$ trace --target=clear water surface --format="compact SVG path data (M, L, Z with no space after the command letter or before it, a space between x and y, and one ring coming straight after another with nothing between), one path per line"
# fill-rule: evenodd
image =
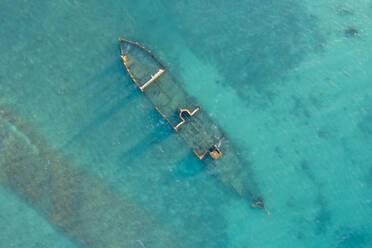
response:
M211 247L372 247L372 24L372 2L367 0L292 1L247 0L119 1L88 1L66 0L49 1L1 0L0 8L0 247ZM247 160L272 215L250 208L246 201L238 198L217 181L195 157L130 80L119 57L118 36L140 42L158 55L187 91L194 96L237 146L241 155Z

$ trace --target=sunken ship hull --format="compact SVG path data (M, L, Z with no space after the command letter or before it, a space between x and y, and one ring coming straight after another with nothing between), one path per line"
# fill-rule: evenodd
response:
M252 176L247 165L239 156L236 150L226 137L222 131L201 108L195 101L193 97L189 96L173 76L166 69L163 63L148 50L137 42L135 42L119 38L120 43L121 55L125 68L133 81L138 87L150 100L159 113L179 135L181 135L187 144L192 150L198 158L204 162L209 170L224 184L228 186L242 197L252 202L252 207L257 207L264 208L262 198L258 192Z

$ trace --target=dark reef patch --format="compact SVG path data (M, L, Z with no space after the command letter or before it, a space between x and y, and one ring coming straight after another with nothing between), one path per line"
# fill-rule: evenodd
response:
M360 33L358 29L354 27L348 27L345 31L345 37L348 38L355 37L359 37L360 35Z

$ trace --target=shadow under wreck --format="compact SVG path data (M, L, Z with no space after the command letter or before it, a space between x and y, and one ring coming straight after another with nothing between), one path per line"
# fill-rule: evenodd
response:
M225 184L229 186L242 197L252 202L251 206L262 208L269 214L265 208L262 196L260 195L251 175L248 175L248 169L245 163L240 159L236 150L226 137L218 126L214 124L207 114L201 110L200 106L196 104L195 99L188 95L182 87L178 84L176 80L166 69L163 63L148 50L137 42L130 41L119 37L121 53L121 57L128 73L134 82L139 88L150 100L154 104L155 108L177 133L182 136L198 158L204 161L208 169Z

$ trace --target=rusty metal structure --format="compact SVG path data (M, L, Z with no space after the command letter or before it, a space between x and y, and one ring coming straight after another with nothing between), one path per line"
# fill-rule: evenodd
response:
M239 156L231 143L230 143L221 130L201 108L196 102L194 98L188 95L173 76L168 72L164 64L149 50L137 42L119 38L120 43L121 57L127 72L131 78L138 87L150 100L154 104L155 108L177 133L183 137L186 142L200 160L203 160L207 166L224 184L229 186L241 196L252 201L252 206L264 208L262 198L259 194L251 172L250 173L247 165ZM256 204L258 200L263 204Z

